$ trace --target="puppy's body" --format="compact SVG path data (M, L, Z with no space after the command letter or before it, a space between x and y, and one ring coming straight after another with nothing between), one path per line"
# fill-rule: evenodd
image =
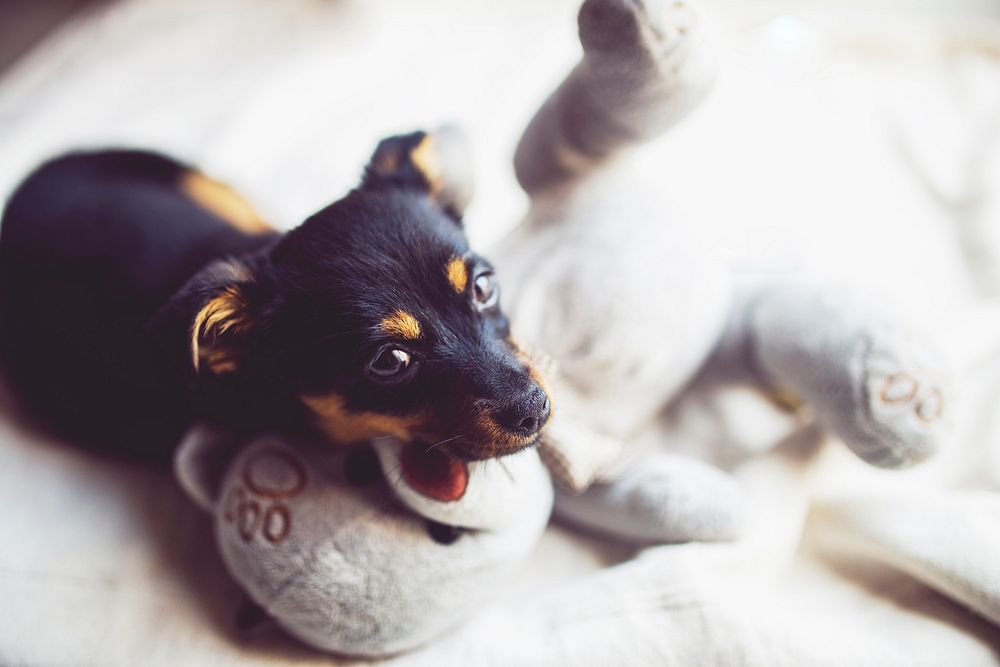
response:
M276 235L263 230L252 235L200 204L187 190L202 177L176 161L136 150L67 155L43 165L23 183L9 202L4 215L0 253L0 342L6 374L31 409L64 435L120 450L163 451L174 443L193 413L189 398L190 372L177 356L159 348L145 327L152 317L191 276L215 258L252 252L273 242Z
M63 436L117 452L168 453L193 418L205 418L237 430L315 430L345 445L385 435L437 444L467 459L497 456L532 444L549 414L548 397L511 341L490 267L469 249L461 225L462 191L446 175L429 135L417 133L382 141L360 187L283 236L269 230L233 192L176 162L150 153L118 151L68 155L45 165L27 179L7 204L0 241L0 354L7 377L28 408Z

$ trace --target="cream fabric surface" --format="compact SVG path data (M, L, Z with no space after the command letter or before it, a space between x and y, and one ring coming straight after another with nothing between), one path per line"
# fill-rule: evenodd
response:
M899 14L819 11L794 3L761 7L715 6L726 43L720 87L698 113L649 151L650 169L676 188L675 211L710 230L735 262L803 265L881 287L902 307L937 329L976 376L966 384L959 442L938 461L904 474L871 470L837 447L815 449L816 434L808 428L771 455L754 457L734 471L751 493L757 523L750 539L737 544L656 547L621 565L594 572L631 557L629 550L552 527L509 596L445 641L399 659L400 664L525 664L984 665L1000 663L1000 415L995 406L1000 370L989 318L965 315L1000 290L993 236L1000 226L1000 26L996 19L940 20ZM467 218L473 240L486 246L516 222L526 203L514 184L509 161L521 130L535 108L577 58L573 1L469 3L456 0L341 2L326 0L125 0L62 29L0 80L0 197L39 159L70 146L149 145L191 160L245 192L279 225L288 227L352 185L377 138L394 131L455 121L467 128L475 144L479 191ZM230 628L238 596L212 547L207 519L187 501L166 472L105 461L50 441L5 417L0 434L0 663L15 665L107 665L350 664L313 652L276 632L244 642ZM765 449L780 433L748 397L736 392L693 404L669 426L670 448L721 461Z

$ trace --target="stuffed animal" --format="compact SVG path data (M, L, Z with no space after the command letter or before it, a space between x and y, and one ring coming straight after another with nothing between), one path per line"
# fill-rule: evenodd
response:
M580 526L638 543L733 539L741 532L743 504L739 487L727 474L693 458L641 446L640 437L668 406L684 405L694 386L740 383L795 405L807 404L820 421L868 463L884 467L905 467L931 456L944 436L947 396L933 373L934 354L886 310L863 296L804 276L738 275L699 243L695 229L667 214L654 173L638 174L628 166L632 150L665 131L695 106L709 86L712 69L702 23L687 1L586 0L579 16L584 58L533 119L518 147L514 165L533 206L526 220L493 253L515 329L530 347L543 349L558 361L553 417L539 449L497 461L469 463L393 440L375 441L371 449L342 450L267 434L246 445L204 429L194 432L177 451L177 472L185 490L215 517L216 539L230 572L256 602L292 634L316 647L343 654L378 656L404 651L433 639L471 613L532 548L548 518L554 495L539 452L561 490L556 495L556 515Z
M660 478L684 479L687 462L677 456L678 441L644 446L651 424L684 413L685 407L724 386L746 386L801 415L807 414L869 464L885 468L909 467L932 456L949 434L949 396L942 380L942 362L934 346L875 296L805 272L729 266L700 239L694 224L670 215L669 192L684 183L668 183L640 157L642 146L678 122L702 99L712 79L713 63L704 24L689 1L587 0L578 18L584 57L533 118L515 153L516 174L532 203L526 220L493 251L516 336L556 358L561 379L556 396L557 409L542 450L568 493L558 495L555 513L580 525L624 538L651 537L621 518L647 506L639 480L655 467ZM702 516L719 516L720 500L717 485L684 494L683 511L693 532L670 535L675 539L733 535L706 529ZM734 513L741 502L728 499L729 527L739 525ZM700 453L711 447L706 441L692 448Z
M534 450L505 458L502 467L493 461L461 463L418 445L413 451L398 442L380 441L372 448L347 449L270 434L242 443L208 426L197 426L190 431L176 452L176 472L182 486L197 504L214 516L216 542L228 570L255 603L290 634L319 649L347 655L382 656L411 649L443 633L482 606L531 551L547 523L552 505L552 485ZM420 513L408 509L405 503L414 504Z
M175 454L175 471L180 484L196 504L213 515L216 544L229 571L262 615L252 621L273 620L295 637L318 649L345 655L379 657L412 649L437 637L482 609L533 549L549 519L553 504L553 486L536 450L527 450L498 461L461 462L423 445L408 445L393 439L377 440L369 447L346 449L278 434L264 434L247 443L209 425L197 425L185 436ZM628 477L607 487L644 500L644 505L618 517L639 541L691 539L691 535L712 539L733 533L731 517L737 495L727 479L709 466L689 461L663 471L652 464L638 477ZM684 512L686 496L707 493L715 497L714 510L700 506L696 517Z

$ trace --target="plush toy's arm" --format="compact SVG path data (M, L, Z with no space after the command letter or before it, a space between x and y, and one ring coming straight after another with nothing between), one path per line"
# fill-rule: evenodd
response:
M520 183L529 195L583 174L621 149L648 140L669 128L697 103L709 87L713 72L711 53L704 43L704 30L691 6L693 0L586 0L579 14L579 31L584 57L538 112L522 136L515 155L515 170Z
M600 481L608 482L617 479L634 457L635 450L628 447L626 441L596 431L572 413L564 403L565 393L557 395L558 407L542 436L539 447L540 456L548 468L557 488L571 494L582 493L593 484Z
M847 288L813 283L798 276L786 281L772 280L744 288L712 368L745 373L752 380L801 398L812 412L862 459L878 467L899 468L918 463L933 454L947 435L949 396L940 378L942 361L929 341L916 337L890 309Z
M610 483L595 483L582 493L556 492L555 517L569 523L626 541L637 543L674 543L694 541L722 541L735 539L741 534L743 495L736 481L721 470L687 457L652 454L642 458L641 464L631 467Z
M741 533L743 495L735 480L720 470L690 458L650 452L638 444L597 432L578 416L579 405L562 394L557 402L557 412L543 435L540 452L556 484L555 517L576 526L634 543L670 543L694 541L734 540Z

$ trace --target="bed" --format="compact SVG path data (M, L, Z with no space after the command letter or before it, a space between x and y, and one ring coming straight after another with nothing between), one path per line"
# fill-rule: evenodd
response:
M639 551L552 525L513 587L469 624L430 646L391 661L401 664L786 665L1000 665L1000 341L994 313L1000 282L1000 7L989 3L847 5L780 2L715 4L723 66L718 88L701 111L657 145L649 158L667 182L683 179L676 210L710 229L734 261L802 264L880 288L937 333L970 369L955 446L936 461L907 473L868 470L809 427L777 436L738 391L727 397L728 417L749 456L736 472L752 491L760 522L751 538L732 545L669 545ZM6 197L29 168L53 152L81 146L138 145L161 149L198 164L245 193L274 224L286 229L352 186L377 139L398 130L458 122L473 139L478 191L466 218L474 242L486 247L510 229L527 206L509 168L516 140L533 111L578 57L573 0L487 2L384 0L122 0L82 11L0 77L0 197ZM232 622L240 597L211 544L209 521L182 494L167 470L97 458L44 436L19 417L5 394L0 451L0 665L275 665L356 663L316 653L275 630L249 639L237 635ZM694 431L713 417L708 407L685 424Z

